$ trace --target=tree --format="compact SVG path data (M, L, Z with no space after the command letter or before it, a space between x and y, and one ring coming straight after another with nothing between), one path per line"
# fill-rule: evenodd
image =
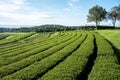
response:
M120 4L117 8L117 13L118 15L117 20L120 20Z
M100 6L96 5L97 6L93 6L90 10L89 8L89 15L87 15L88 19L87 18L88 22L95 22L96 24L96 30L98 25L103 19L107 18L106 17L106 13L107 13L105 9Z
M109 11L107 16L109 20L110 19L112 22L114 28L115 26L116 21L120 19L120 6L116 6L112 8L110 12Z

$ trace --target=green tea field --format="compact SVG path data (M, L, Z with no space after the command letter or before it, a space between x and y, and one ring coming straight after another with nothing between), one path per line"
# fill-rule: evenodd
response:
M119 49L120 49L120 30L100 30L98 31L99 33L100 34L110 41L111 42Z
M120 80L120 55L119 51L120 47L120 31L105 30L103 31L83 31L78 30L74 31L67 31L51 33L37 33L33 32L29 33L0 33L0 80ZM117 52L113 46L114 44L118 50Z

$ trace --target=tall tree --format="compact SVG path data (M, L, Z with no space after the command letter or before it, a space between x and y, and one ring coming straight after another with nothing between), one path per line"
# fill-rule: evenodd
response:
M117 20L120 20L120 4L117 9L117 11L118 15Z
M110 13L109 11L107 16L108 18L108 19L112 21L113 27L115 27L115 25L116 21L120 19L119 15L120 17L120 6L116 6L112 8L111 9Z
M90 10L89 8L89 15L87 15L88 19L87 18L88 22L95 22L96 24L96 30L98 25L103 19L107 18L106 17L106 13L107 13L105 9L103 7L96 5L97 6L93 6Z

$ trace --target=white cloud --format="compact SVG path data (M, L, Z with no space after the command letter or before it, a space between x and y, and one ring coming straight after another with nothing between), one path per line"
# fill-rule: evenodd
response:
M35 7L31 7L31 5L28 1L30 0L0 0L0 26L1 24L6 25L33 25L48 24L57 24L68 25L72 25L79 24L79 22L80 18L78 18L79 14L75 14L77 13L80 13L80 7L76 5L76 4L78 0L70 0L67 5L69 6L65 8L64 11L59 10L58 12L56 11L46 12L40 11L36 8ZM75 13L74 15L73 13L74 11ZM69 12L70 11L72 12Z
M69 11L76 10L80 10L81 8L77 5L75 4L80 0L70 0L68 3L68 7L64 8L64 11Z
M11 4L0 4L0 12L9 12L14 11L19 9L19 6L18 6Z
M0 18L1 18L8 20L4 22L2 19L0 19L0 24L15 24L15 25L19 24L17 25L22 24L34 24L39 23L39 21L43 19L49 18L51 17L47 14L49 13L42 12L37 10L36 8L30 7L30 5L28 5L29 3L28 4L26 0L1 0L0 3Z
M46 13L32 12L28 14L18 14L18 13L0 13L0 16L4 17L5 19L8 19L7 22L4 23L4 24L7 24L9 22L10 24L17 25L17 24L20 25L20 24L23 24L23 25L29 25L29 24L32 25L32 24L38 24L39 23L39 21L42 21L43 19L51 18L49 15L46 14ZM9 21L8 20L9 20ZM11 23L10 22L11 22ZM2 24L2 23L1 23Z
M34 20L39 20L41 18L49 18L49 16L48 15L44 13L33 12L29 14L24 15L26 14L22 14L10 13L0 13L0 16L10 19L15 20L31 20L29 19Z
M1 0L0 3L0 11L9 12L21 9L25 4L25 0Z

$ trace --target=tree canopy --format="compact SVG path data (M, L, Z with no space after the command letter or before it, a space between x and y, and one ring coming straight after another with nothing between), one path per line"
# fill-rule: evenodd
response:
M87 15L88 19L87 17L88 22L95 22L96 24L96 30L98 25L103 19L107 18L106 17L106 13L107 13L105 9L103 7L96 5L97 6L93 6L90 10L89 8L89 15Z
M118 6L116 6L112 8L111 9L110 13L109 11L107 16L108 18L108 19L112 21L113 26L115 27L115 24L117 20L120 20L120 5Z

